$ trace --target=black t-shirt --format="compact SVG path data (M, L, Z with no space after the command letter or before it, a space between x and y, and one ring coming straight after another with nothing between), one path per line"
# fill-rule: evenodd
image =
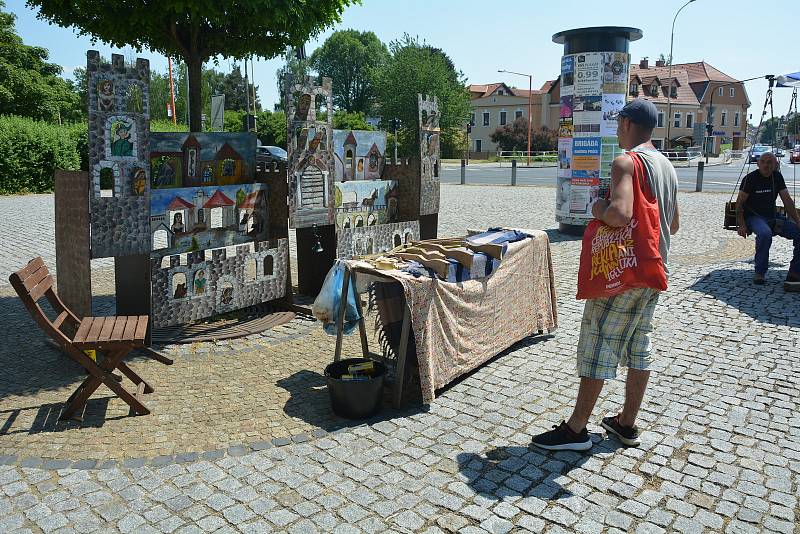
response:
M773 172L772 177L764 177L757 169L747 174L741 184L740 190L747 193L748 197L744 205L744 216L747 217L755 214L767 219L771 219L775 217L775 205L779 191L786 189L785 181L781 173L777 171Z

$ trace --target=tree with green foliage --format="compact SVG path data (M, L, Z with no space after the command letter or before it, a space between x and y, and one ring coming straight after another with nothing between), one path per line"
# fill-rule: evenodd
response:
M256 90L256 98L255 107L257 112L262 108L257 93L258 87L249 82L245 85L245 79L242 75L239 65L234 65L230 73L224 75L221 88L222 92L225 96L225 108L232 110L240 110L247 111L247 102L253 98L253 91ZM251 108L254 103L250 102Z
M281 111L271 112L267 110L257 113L256 119L258 132L257 136L263 145L276 146L286 148L287 144L287 127L285 114Z
M320 76L330 77L333 81L333 103L335 108L351 112L370 113L376 97L374 82L375 74L389 59L388 49L372 31L361 32L350 29L334 32L311 56L310 63Z
M528 121L526 117L519 117L513 123L498 127L490 136L491 141L498 144L503 151L527 151L528 129ZM531 133L531 152L549 151L553 151L557 149L557 138L554 131L549 130L545 127L540 128L534 128Z
M39 17L64 27L76 26L81 35L88 35L118 47L129 45L138 50L146 48L165 55L182 57L187 64L190 89L190 127L192 131L200 131L202 108L202 64L211 57L242 58L254 55L270 59L283 52L287 46L298 46L339 20L343 10L358 0L315 0L311 2L278 2L274 0L251 0L245 3L226 0L163 0L156 4L143 0L132 0L125 2L99 2L95 0L27 0L27 6L40 8Z
M26 45L16 33L15 24L15 15L2 11L6 4L0 0L0 113L22 116L54 123L73 122L81 119L83 115L80 103L80 98L73 84L59 77L62 69L59 65L47 62L50 53L44 48Z
M358 130L375 130L370 124L366 122L365 115L361 112L347 112L343 110L336 110L333 115L333 128L337 129Z
M388 45L392 56L376 74L376 86L379 103L379 112L385 123L396 117L402 121L402 130L398 132L401 153L407 156L416 154L418 143L418 111L417 94L426 94L438 97L440 116L440 126L444 137L452 130L461 128L470 113L470 102L463 74L456 69L451 59L442 51L405 34L402 40L394 41Z

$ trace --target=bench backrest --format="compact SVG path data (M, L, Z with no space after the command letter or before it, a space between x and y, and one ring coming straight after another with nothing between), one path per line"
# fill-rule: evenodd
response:
M64 304L53 289L53 278L41 257L37 257L32 260L23 268L9 276L9 280L28 311L43 331L61 346L67 346L71 344L71 337L66 335L62 330L65 325L74 330L80 324L80 320ZM52 321L44 312L38 303L42 296L46 298L57 315Z

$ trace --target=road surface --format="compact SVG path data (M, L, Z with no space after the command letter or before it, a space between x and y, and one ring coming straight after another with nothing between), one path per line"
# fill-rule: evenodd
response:
M732 192L742 171L742 162L727 165L717 165L706 167L704 171L703 186L703 191L714 192ZM466 184L475 184L510 185L511 175L511 168L509 163L504 163L502 167L495 163L480 163L469 165L466 169ZM556 167L532 168L517 167L517 185L548 185L555 186L556 174ZM677 167L677 171L679 183L679 189L683 191L694 191L696 185L697 167ZM782 164L782 172L791 193L795 180L800 190L800 165L789 165L787 157ZM451 164L445 164L442 169L440 176L443 183L460 183L460 166ZM751 171L756 168L754 164L749 166ZM745 165L745 174L747 169Z

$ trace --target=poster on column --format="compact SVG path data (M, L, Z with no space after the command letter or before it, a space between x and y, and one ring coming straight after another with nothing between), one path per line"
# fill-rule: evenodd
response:
M576 138L573 141L572 158L572 174L573 178L599 178L601 139L596 137L594 138Z
M604 93L619 94L623 94L627 93L628 83L628 72L629 54L618 52L603 52L603 86L602 88Z
M573 102L573 111L574 137L595 137L599 135L602 116L601 108L602 106L602 96L598 95L590 96L575 96Z
M573 121L570 117L566 119L560 119L559 123L559 127L558 138L573 138Z
M572 216L578 216L591 217L591 206L598 197L599 193L599 178L577 178L573 177L571 181L569 195L569 214Z
M560 119L571 118L573 115L573 96L569 95L569 96L562 95L560 98Z
M602 100L602 120L600 124L600 136L616 136L617 130L617 120L619 112L625 105L625 94L608 93L603 95Z
M574 91L575 69L575 57L572 55L562 56L561 65L561 79L560 94L563 96L568 95L572 95Z
M603 53L599 52L594 52L590 53L575 54L575 73L574 96L584 96L601 95L603 87Z
M616 156L623 153L622 149L619 148L617 137L601 137L601 152L600 175L601 179L608 179L611 175L611 166L613 161Z
M557 175L560 177L571 177L572 161L572 145L573 139L569 138L558 138L558 171Z

